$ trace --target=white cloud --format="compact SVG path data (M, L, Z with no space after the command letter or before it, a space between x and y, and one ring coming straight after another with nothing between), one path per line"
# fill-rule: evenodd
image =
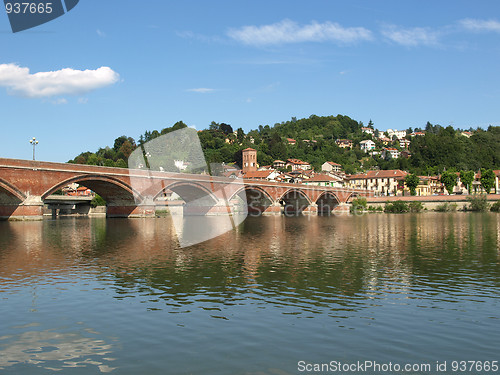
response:
M500 22L495 20L489 20L469 19L464 19L458 22L462 27L468 30L475 31L487 31L500 32Z
M383 35L390 40L396 43L404 46L411 47L422 45L429 46L434 46L438 45L440 33L436 31L432 30L428 28L419 27L411 28L403 28L392 25L385 27L382 31Z
M105 37L106 35L104 32L99 29L96 30L97 35L101 37Z
M0 87L6 87L9 94L22 96L29 98L42 98L65 95L77 95L86 93L99 88L114 84L119 80L119 74L108 67L102 67L95 70L76 70L69 68L62 69L57 71L41 72L31 74L29 68L21 67L16 64L0 64Z
M237 29L230 29L226 34L231 38L245 44L258 46L289 43L312 42L319 42L330 41L340 43L352 43L354 42L373 39L371 31L362 27L350 27L346 28L336 23L329 22L321 23L313 22L306 25L300 25L290 20L286 19L282 21L274 24L259 26L247 26Z
M185 91L199 93L205 94L206 93L211 93L215 91L215 89L209 88L191 88L193 89L188 89Z

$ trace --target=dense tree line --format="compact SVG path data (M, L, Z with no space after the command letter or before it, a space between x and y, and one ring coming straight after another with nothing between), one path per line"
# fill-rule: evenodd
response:
M311 163L317 171L326 160L341 164L347 173L354 173L372 168L389 169L403 169L419 175L437 174L443 171L477 171L481 168L492 169L500 169L500 127L489 126L487 130L477 128L469 139L461 134L461 130L428 123L421 129L416 127L415 131L425 130L425 136L407 137L411 142L409 150L411 157L383 160L378 154L372 157L359 149L359 142L371 138L379 149L385 146L377 138L362 132L363 123L343 115L331 116L319 116L313 115L308 118L294 119L271 126L262 125L246 134L242 128L234 129L230 124L212 122L207 129L197 132L208 163L234 163L241 165L241 151L248 147L256 148L259 165L270 165L277 159L297 158ZM180 121L171 126L160 130L147 131L139 137L137 143L132 137L121 136L116 139L112 147L100 148L96 153L84 152L68 162L73 163L123 167L127 167L127 159L136 148L155 138L188 126ZM352 150L338 147L335 143L335 139L351 139L354 146ZM398 140L394 140L389 146L399 148ZM296 145L289 144L287 137L296 140ZM375 127L371 119L367 127Z

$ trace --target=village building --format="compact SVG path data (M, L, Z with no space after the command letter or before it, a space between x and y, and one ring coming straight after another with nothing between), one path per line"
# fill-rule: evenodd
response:
M363 127L361 128L362 132L369 134L371 134L373 136L375 133L374 129L367 127Z
M274 170L268 170L264 171L253 171L245 173L244 176L245 179L262 180L272 181L276 181L278 176L280 175L280 173Z
M392 139L393 139L395 135L397 139L400 139L405 138L407 133L406 130L404 130L398 131L400 130L387 129L386 132L389 138Z
M289 145L296 145L297 140L296 142L296 140L291 138L287 138L287 141Z
M244 174L248 173L249 172L257 171L257 152L255 149L251 148L247 148L242 151L243 166L242 170Z
M383 137L379 137L379 141L380 141L385 145L387 145L392 142L392 140L386 137L382 136Z
M381 157L385 159L391 159L389 158L395 159L399 158L400 155L400 151L395 148L390 148L390 147L388 148L384 148L381 153Z
M322 164L322 171L324 172L328 172L339 173L342 171L342 167L340 164L328 161Z
M278 169L287 167L286 166L286 162L285 162L281 160L275 160L273 163L273 168Z
M288 159L286 165L287 169L290 166L292 171L299 170L307 170L311 169L311 165L309 163L302 161L298 159Z
M398 191L402 193L404 186L404 180L408 172L397 170L382 170L378 171L368 171L367 173L348 176L348 183L351 188L364 189L372 190L373 191L380 195L397 195Z
M360 142L360 147L362 151L368 152L374 149L375 149L375 142L371 140L364 140Z
M353 145L353 143L351 140L345 139L338 139L334 142L336 143L338 147L343 148L347 148L352 149Z
M403 139L399 139L398 141L401 148L408 149L411 143L411 141L405 138L401 138Z
M325 174L315 174L315 175L308 179L302 182L306 185L319 186L342 187L344 186L344 182L342 178Z

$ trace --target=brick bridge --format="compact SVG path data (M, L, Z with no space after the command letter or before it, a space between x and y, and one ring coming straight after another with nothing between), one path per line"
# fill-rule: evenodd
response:
M271 214L278 214L282 212L319 213L329 213L335 210L346 210L349 201L356 196L373 197L373 192L361 190L250 180L240 180L202 175L160 172L138 169L129 169L0 158L0 219L38 219L42 217L44 201L52 194L68 184L75 183L85 186L94 191L105 199L107 204L106 211L108 217L137 217L154 215L156 207L173 203L165 199L166 192L175 192L180 198L184 214L200 214L204 215L228 213L238 200L248 203L248 213Z

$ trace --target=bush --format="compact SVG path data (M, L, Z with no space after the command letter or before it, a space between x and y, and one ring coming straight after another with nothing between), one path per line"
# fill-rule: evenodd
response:
M94 198L92 200L90 204L91 204L91 207L96 208L94 207L101 206L106 206L106 202L100 195L96 194Z
M492 205L490 210L493 212L500 212L500 200L496 202Z
M487 202L487 198L486 194L480 194L482 195L478 195L468 196L467 199L470 205L467 209L471 211L475 211L482 212L487 211L490 206L491 205Z
M414 201L409 203L409 208L410 212L412 212L417 213L422 211L424 207L422 203L418 201Z
M353 199L350 209L350 212L353 213L358 212L362 212L366 210L367 208L367 199L362 197L360 198Z
M388 202L385 205L384 212L389 213L405 213L409 211L409 207L407 203L402 201L396 201L392 203Z
M445 202L445 203L438 205L435 209L435 211L440 212L453 212L457 210L458 205L455 203L451 203Z

